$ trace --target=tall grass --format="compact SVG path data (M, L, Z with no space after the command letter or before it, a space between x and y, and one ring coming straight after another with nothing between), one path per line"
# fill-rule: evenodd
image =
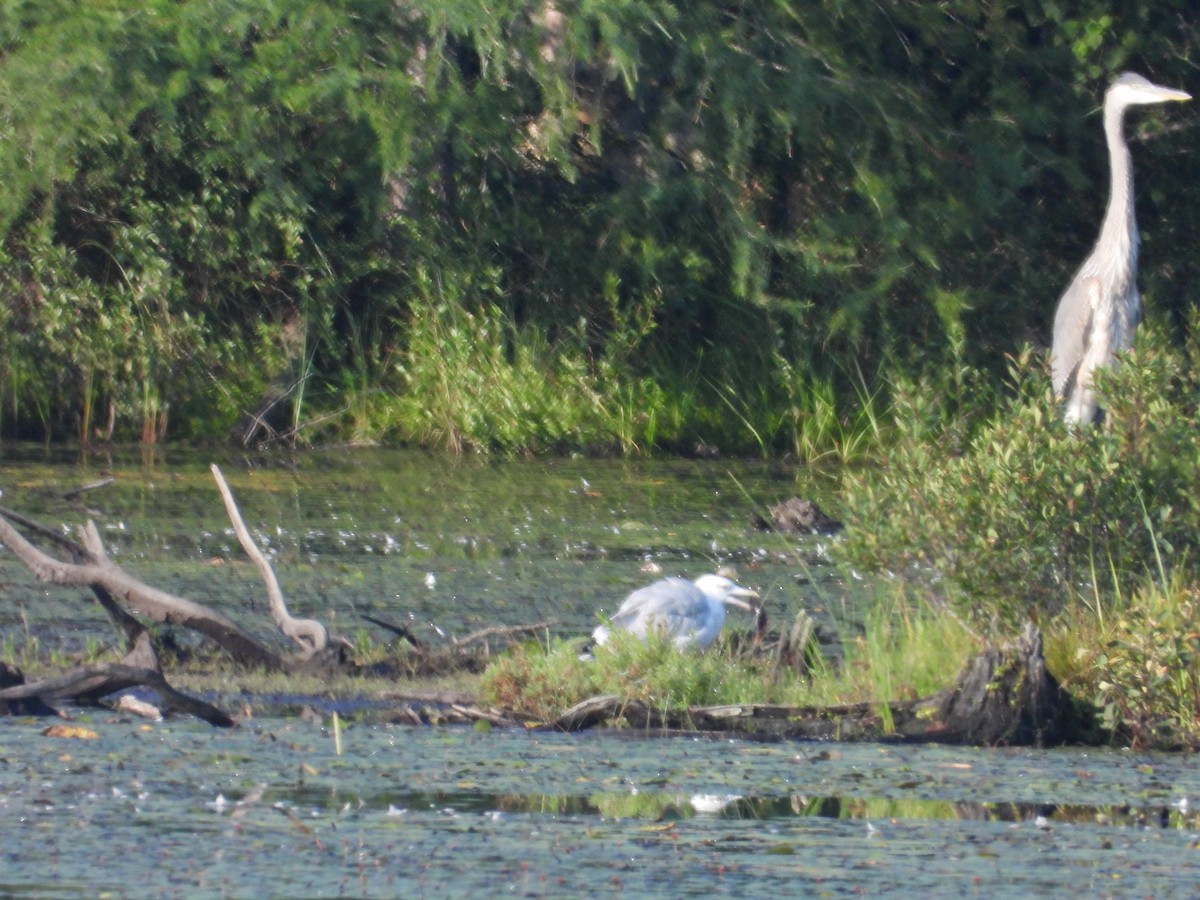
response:
M927 695L950 684L979 644L961 622L926 605L909 602L901 592L867 619L863 635L846 644L844 664L834 665L814 647L808 655L816 662L805 675L788 666L777 666L770 655L753 656L724 638L705 651L680 650L663 635L651 635L645 642L619 631L605 646L594 648L593 659L580 659L578 642L527 643L508 652L490 665L482 677L481 688L489 702L551 720L576 703L595 695L611 695L661 708L748 703L770 703L800 706L863 702L879 702Z
M980 637L960 618L942 604L916 597L903 586L896 586L869 609L862 632L845 642L845 666L839 677L839 695L862 700L904 700L927 696L949 685L969 659L982 648Z

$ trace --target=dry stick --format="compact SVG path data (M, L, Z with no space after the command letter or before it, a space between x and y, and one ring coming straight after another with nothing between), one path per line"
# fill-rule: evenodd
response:
M527 634L535 634L546 630L558 624L555 620L550 620L527 625L507 626L496 626L484 628L459 639L454 640L454 644L459 647L465 647L470 644L486 640L493 637L511 638Z
M416 649L425 649L425 643L413 635L407 627L378 618L365 613L360 613L360 616L367 621L395 634L400 637L406 640Z
M60 493L61 499L70 501L77 498L85 492L98 489L106 486L115 482L116 478L109 476Z
M277 579L269 563L252 538L244 523L232 494L217 465L213 463L210 467L223 498L227 512L243 549L255 564L266 586L272 619L283 634L297 642L309 656L325 649L328 645L328 633L321 623L312 619L296 619L290 615Z

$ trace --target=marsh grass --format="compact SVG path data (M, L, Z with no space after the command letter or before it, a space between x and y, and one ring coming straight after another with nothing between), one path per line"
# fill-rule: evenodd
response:
M637 441L642 420L630 412L644 401L636 380L610 382L617 369L589 361L582 347L568 339L552 344L538 330L518 327L495 303L473 311L460 302L439 301L436 297L414 308L409 326L407 346L394 365L404 389L388 399L391 415L378 417L395 422L400 439L455 450L496 450L508 453L576 448L629 450ZM616 395L621 401L609 405L604 398Z
M705 651L681 650L662 635L651 635L645 642L619 631L605 646L593 648L593 659L580 659L580 642L526 643L502 655L486 669L479 684L486 701L545 720L554 718L578 702L597 695L611 695L665 709L745 703L803 706L861 702L878 702L922 696L950 684L979 644L959 620L907 599L900 593L870 616L862 635L846 644L844 662L836 666L818 653L808 674L774 664L773 656L746 654L734 640L722 639Z
M872 605L860 634L845 642L845 665L836 676L838 696L864 701L907 700L929 695L951 684L969 659L982 649L980 639L964 621L942 605L914 595L901 586L896 586Z

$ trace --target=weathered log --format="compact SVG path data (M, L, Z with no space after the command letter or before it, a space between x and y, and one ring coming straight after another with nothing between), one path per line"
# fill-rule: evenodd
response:
M162 674L148 634L144 629L121 662L77 667L59 676L28 682L17 667L0 664L4 675L0 677L0 711L16 715L59 715L49 702L66 700L79 703L97 705L103 697L137 686L148 686L158 693L164 706L196 717L220 727L229 727L236 723L226 713L208 703L178 691L170 685Z
M765 738L931 742L980 745L1048 745L1087 739L1092 727L1092 711L1076 703L1046 671L1040 632L1030 624L1015 643L987 648L964 669L952 687L919 700L809 707L756 704L729 705L716 707L664 708L611 695L590 698L572 707L547 726L558 730L576 731L619 720L635 728L730 733Z

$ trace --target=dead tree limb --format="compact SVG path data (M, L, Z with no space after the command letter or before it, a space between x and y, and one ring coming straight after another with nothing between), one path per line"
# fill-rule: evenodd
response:
M192 629L212 639L242 665L280 671L289 667L282 657L268 649L222 614L194 602L150 586L129 574L109 560L95 525L89 521L81 531L81 539L88 558L82 563L67 563L48 556L31 543L0 513L0 539L41 581L66 586L100 586L127 609L157 622L178 625Z
M146 686L158 692L164 706L189 714L220 727L231 727L236 723L230 716L212 705L178 691L169 684L159 671L116 663L75 667L62 675L16 686L0 689L0 701L28 700L35 697L47 702L57 699L92 700L135 686Z
M76 563L96 561L84 546L53 529L8 508L0 507L0 517L5 519L41 536L68 552ZM125 636L127 650L132 650L138 637L144 630L144 626L133 616L121 607L106 588L99 584L92 584L90 587L98 601L109 617Z
M254 541L243 521L231 491L216 464L212 464L210 468L216 481L235 532L244 550L257 567L266 587L271 616L276 625L283 634L296 642L310 656L325 649L329 642L327 630L320 622L312 619L298 619L289 614L281 587L270 564Z
M150 687L159 694L161 704L169 708L195 716L217 726L230 727L235 721L218 708L174 689L163 676L148 633L144 629L120 663L76 667L59 676L28 682L17 667L5 665L0 680L0 710L12 714L58 715L48 703L63 699L86 704L99 704L103 697L139 685Z

